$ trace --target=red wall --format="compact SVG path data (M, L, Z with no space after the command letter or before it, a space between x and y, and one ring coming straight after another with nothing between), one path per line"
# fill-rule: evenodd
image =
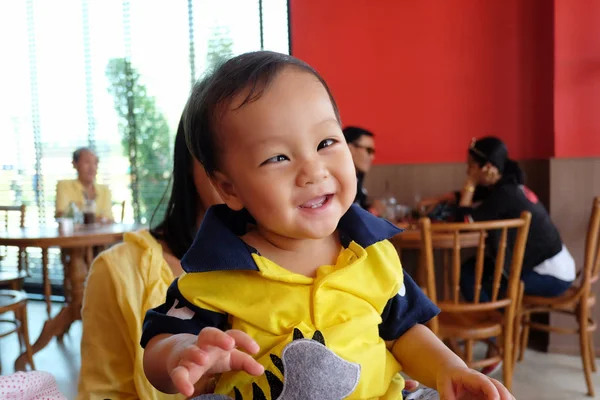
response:
M378 153L376 162L383 164L464 161L471 137L494 134L507 141L512 157L519 159L551 157L554 149L553 134L553 2L512 0L494 1L468 0L457 1L361 0L290 0L292 54L308 62L321 72L331 87L340 107L343 123L363 126L376 132Z
M556 60L555 81L555 157L581 157L600 156L600 2L596 0L555 0L555 56Z

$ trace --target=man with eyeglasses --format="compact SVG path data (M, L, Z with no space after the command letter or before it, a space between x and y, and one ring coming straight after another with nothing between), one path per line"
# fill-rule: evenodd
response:
M343 129L343 133L348 144L355 165L357 177L357 194L354 202L358 204L363 208L371 211L375 211L373 208L374 204L369 201L366 189L364 189L363 184L364 179L371 167L375 154L375 149L374 134L366 129L353 126L349 126Z

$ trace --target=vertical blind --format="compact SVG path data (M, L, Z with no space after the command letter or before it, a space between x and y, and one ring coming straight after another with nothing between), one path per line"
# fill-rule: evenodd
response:
M94 147L100 158L98 181L110 185L115 203L125 200L127 205L126 219L144 223L148 221L167 183L171 165L171 144L180 114L192 84L211 66L236 54L262 48L283 52L289 52L287 0L177 0L106 0L99 2L84 0L27 0L23 2L0 2L0 35L6 62L2 64L0 77L4 90L0 91L0 131L3 141L0 151L0 204L27 204L27 225L53 223L56 180L76 177L71 165L71 154L78 146Z
M193 83L215 64L234 55L260 48L289 53L288 9L286 0L105 0L101 1L79 0L28 0L0 2L0 38L3 62L0 66L0 164L0 205L27 204L27 226L54 224L55 183L61 179L75 179L76 173L71 166L71 154L78 147L91 146L99 156L98 182L108 184L112 192L115 216L120 215L120 202L126 201L125 222L149 222L168 184L172 161L172 144L180 115Z

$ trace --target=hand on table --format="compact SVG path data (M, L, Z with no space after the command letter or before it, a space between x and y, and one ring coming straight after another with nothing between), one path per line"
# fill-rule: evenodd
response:
M431 213L435 207L443 201L437 198L432 198L434 199L424 199L420 201L417 205L417 209L421 215L427 215Z

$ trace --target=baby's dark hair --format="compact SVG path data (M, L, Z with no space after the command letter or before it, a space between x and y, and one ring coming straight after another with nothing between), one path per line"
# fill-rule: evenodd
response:
M285 67L292 67L310 73L318 79L327 91L337 119L340 123L338 108L329 88L324 80L315 69L306 63L292 56L268 51L258 51L243 54L230 59L209 74L195 85L186 105L184 113L184 128L187 145L192 155L200 161L209 175L213 175L219 166L219 152L217 136L217 127L220 119L235 96L249 88L249 92L237 108L241 108L245 105L259 99L270 84Z

